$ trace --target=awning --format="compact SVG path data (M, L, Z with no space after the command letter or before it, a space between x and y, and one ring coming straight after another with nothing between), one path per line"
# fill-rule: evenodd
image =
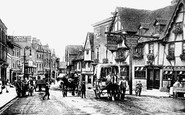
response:
M146 69L144 67L140 67L140 70L138 71L144 71Z
M164 71L164 74L167 75L168 73L168 71Z
M135 70L135 71L139 71L140 67L136 67Z
M178 75L182 75L183 72L181 70L178 74Z
M121 71L124 72L125 70L125 68L121 68Z
M172 74L173 72L174 71L170 71L169 74Z

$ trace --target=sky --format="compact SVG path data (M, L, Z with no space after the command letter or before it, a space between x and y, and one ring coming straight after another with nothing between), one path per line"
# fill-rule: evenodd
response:
M167 6L171 4L171 0L1 0L0 13L0 18L4 23L8 29L7 32L8 35L21 36L31 36L41 40L41 44L48 44L51 49L55 49L55 54L59 57L61 61L64 61L65 47L67 45L84 45L87 33L88 32L93 32L93 27L92 25L96 23L112 16L110 12L114 12L116 7L126 7L131 8L153 10L158 9Z

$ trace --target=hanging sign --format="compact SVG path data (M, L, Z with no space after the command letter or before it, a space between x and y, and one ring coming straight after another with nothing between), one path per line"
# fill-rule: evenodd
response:
M130 48L136 47L137 46L139 37L138 36L134 36L128 35L130 36L126 36L125 39L125 45Z
M117 50L117 40L116 42L117 37L115 36L107 36L107 49L111 51L113 51Z

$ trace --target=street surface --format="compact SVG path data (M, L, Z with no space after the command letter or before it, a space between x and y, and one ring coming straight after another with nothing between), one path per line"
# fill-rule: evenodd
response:
M3 114L6 115L77 115L113 115L113 114L117 115L121 115L125 114L134 115L143 114L148 115L155 114L170 115L180 115L185 114L185 100L183 99L164 98L146 97L137 97L133 95L126 95L126 100L122 101L110 101L105 98L100 99L96 99L94 98L94 94L91 89L87 91L87 98L83 98L75 96L71 96L71 93L68 93L68 97L62 97L62 92L56 88L52 88L50 91L51 97L50 95L50 100L45 99L45 100L41 99L45 92L35 92L33 96L23 97L25 98L20 98L6 110L5 110Z

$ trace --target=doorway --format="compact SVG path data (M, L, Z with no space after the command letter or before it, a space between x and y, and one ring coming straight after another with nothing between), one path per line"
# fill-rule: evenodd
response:
M147 89L159 89L160 81L160 69L148 69L147 72Z

